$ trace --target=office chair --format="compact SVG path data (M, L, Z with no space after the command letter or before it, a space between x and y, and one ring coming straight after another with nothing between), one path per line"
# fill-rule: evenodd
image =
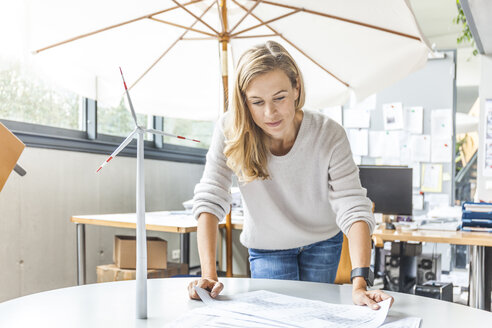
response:
M341 254L336 276L334 283L337 284L351 284L351 274L352 266L350 258L348 239L344 233L343 237L343 241Z

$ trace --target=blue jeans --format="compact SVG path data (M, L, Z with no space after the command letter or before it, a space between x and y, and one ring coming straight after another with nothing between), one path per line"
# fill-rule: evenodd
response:
M286 250L273 250L249 249L249 259L252 278L294 280L333 283L335 279L339 263L343 240L343 233L340 232L330 239L305 246Z

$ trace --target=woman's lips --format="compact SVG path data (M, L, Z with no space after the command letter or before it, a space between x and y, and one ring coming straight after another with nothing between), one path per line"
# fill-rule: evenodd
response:
M279 124L283 121L281 120L278 121L269 123L266 123L267 126L272 127L277 127L275 126L281 125Z

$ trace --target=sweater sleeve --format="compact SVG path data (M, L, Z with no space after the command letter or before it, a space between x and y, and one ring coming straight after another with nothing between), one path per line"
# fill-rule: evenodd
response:
M375 220L372 211L372 203L366 196L366 190L360 185L359 170L353 159L348 139L343 128L337 125L336 131L333 141L333 150L329 164L329 199L332 207L336 215L336 220L337 224L346 236L352 224L357 221L363 221L368 224L371 235L375 226Z
M195 186L193 204L193 214L196 220L202 212L206 212L215 215L220 221L225 218L230 209L231 200L231 196L229 191L232 183L232 170L226 164L226 158L223 153L224 147L224 139L223 124L225 115L222 115L215 127L211 144L206 157L206 162L202 178L199 183Z

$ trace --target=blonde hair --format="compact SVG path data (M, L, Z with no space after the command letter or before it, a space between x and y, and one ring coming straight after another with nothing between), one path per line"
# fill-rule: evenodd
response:
M267 167L268 150L267 137L263 130L255 124L247 105L245 91L253 79L260 75L279 69L286 74L294 88L299 86L299 95L295 102L295 111L299 110L303 107L305 100L304 84L300 70L292 57L281 44L273 41L267 41L266 43L256 46L243 53L238 62L232 93L230 108L232 112L232 119L225 126L226 143L224 153L227 159L227 166L231 168L241 182L249 182L259 179L265 180L270 177Z

